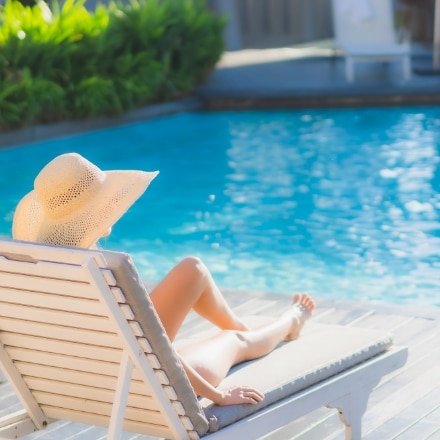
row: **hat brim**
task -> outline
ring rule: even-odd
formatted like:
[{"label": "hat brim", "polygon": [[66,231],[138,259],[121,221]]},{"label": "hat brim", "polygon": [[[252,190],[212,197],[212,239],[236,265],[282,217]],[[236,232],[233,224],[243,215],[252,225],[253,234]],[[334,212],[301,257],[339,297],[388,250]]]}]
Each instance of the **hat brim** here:
[{"label": "hat brim", "polygon": [[88,248],[94,245],[122,216],[129,208],[146,190],[151,182],[157,175],[159,171],[151,172],[124,170],[116,171],[105,171],[106,177],[101,189],[90,202],[78,212],[73,212],[68,217],[53,219],[47,216],[34,190],[27,194],[18,204],[14,214],[12,234],[14,239],[39,242],[58,245]]}]

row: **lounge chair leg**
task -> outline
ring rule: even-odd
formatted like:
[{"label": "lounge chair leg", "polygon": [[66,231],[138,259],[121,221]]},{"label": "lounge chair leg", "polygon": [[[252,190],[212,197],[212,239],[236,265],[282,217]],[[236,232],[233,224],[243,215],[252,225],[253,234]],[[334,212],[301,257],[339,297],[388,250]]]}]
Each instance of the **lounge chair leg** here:
[{"label": "lounge chair leg", "polygon": [[346,60],[346,78],[348,82],[353,82],[354,80],[354,63],[351,57],[347,57]]},{"label": "lounge chair leg", "polygon": [[356,395],[349,394],[327,405],[328,407],[337,409],[338,411],[340,420],[345,424],[345,440],[361,440],[362,436],[362,417],[366,410],[369,393],[364,393],[356,391]]},{"label": "lounge chair leg", "polygon": [[111,416],[108,432],[108,440],[119,440],[122,436],[124,417],[128,396],[132,374],[133,366],[128,354],[125,350],[122,355],[120,370]]},{"label": "lounge chair leg", "polygon": [[344,423],[345,427],[345,440],[361,440],[362,436],[361,416],[356,416],[351,415],[350,421],[347,420],[346,413],[338,409],[339,415],[340,420]]},{"label": "lounge chair leg", "polygon": [[403,72],[404,78],[405,80],[409,80],[411,77],[411,64],[409,56],[408,56],[403,59]]}]

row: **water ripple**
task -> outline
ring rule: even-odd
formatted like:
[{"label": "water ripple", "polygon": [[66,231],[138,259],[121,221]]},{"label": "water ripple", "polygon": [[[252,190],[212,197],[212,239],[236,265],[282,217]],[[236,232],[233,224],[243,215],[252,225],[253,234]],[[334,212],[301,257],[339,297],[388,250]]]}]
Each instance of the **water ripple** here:
[{"label": "water ripple", "polygon": [[[192,113],[167,117],[152,121],[0,151],[2,199],[0,233],[8,236],[14,207],[21,196],[30,189],[32,179],[43,165],[55,155],[67,151],[78,151],[105,169],[118,168],[160,169],[161,173],[144,196],[116,226],[111,237],[104,242],[105,246],[132,253],[145,278],[158,279],[183,256],[193,253],[204,258],[220,285],[290,294],[293,290],[307,290],[318,296],[385,301],[395,303],[440,306],[440,256],[440,150],[439,146],[440,110],[434,107],[424,108],[366,109],[248,112]],[[10,164],[20,163],[20,172]]]}]

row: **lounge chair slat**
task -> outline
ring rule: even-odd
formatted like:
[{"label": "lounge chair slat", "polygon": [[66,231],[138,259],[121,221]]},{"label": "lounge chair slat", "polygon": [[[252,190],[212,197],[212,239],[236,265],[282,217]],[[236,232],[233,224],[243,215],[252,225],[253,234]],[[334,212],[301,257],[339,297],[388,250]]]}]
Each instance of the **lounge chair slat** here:
[{"label": "lounge chair slat", "polygon": [[[57,282],[66,283],[58,286],[58,288],[54,289],[55,280],[51,280],[52,285],[50,290],[37,290],[36,285],[33,281],[33,279],[28,279],[23,289],[17,285],[13,288],[6,285],[4,278],[10,274],[0,274],[0,280],[4,282],[0,286],[0,290],[3,294],[1,301],[16,303],[15,295],[21,294],[17,299],[21,299],[22,294],[34,295],[41,300],[41,296],[39,297],[36,295],[45,295],[45,305],[48,299],[47,295],[52,294],[54,298],[59,298],[61,302],[64,298],[78,301],[82,300],[85,305],[87,300],[94,301],[98,300],[96,296],[91,289],[84,288],[84,284],[79,283],[79,286],[72,287],[72,281],[61,281],[57,280]],[[125,299],[118,287],[110,287],[111,291],[116,300],[121,304],[125,303]],[[79,290],[79,294],[74,293]],[[41,301],[39,305],[41,307]]]},{"label": "lounge chair slat", "polygon": [[124,316],[127,321],[132,321],[134,320],[134,316],[132,310],[130,306],[125,304],[120,304],[119,307]]},{"label": "lounge chair slat", "polygon": [[[53,414],[47,410],[48,407],[58,407],[75,411],[79,411],[85,413],[89,413],[96,414],[110,418],[113,401],[112,399],[104,401],[83,398],[58,394],[54,394],[43,392],[38,390],[33,392],[36,397],[42,406],[44,412],[48,417],[53,418]],[[166,427],[166,422],[160,411],[160,406],[157,406],[157,411],[150,409],[135,408],[128,406],[126,408],[126,419],[137,421],[147,420],[151,423],[159,425],[162,424]]]},{"label": "lounge chair slat", "polygon": [[[78,282],[86,282],[87,279],[78,265],[68,264],[61,264],[57,262],[39,261],[23,265],[23,261],[8,260],[6,257],[0,256],[0,274],[10,272],[20,274],[25,277],[31,276],[46,277],[50,279],[59,279],[62,272],[62,278]],[[111,271],[107,269],[101,269],[101,271],[106,280],[109,285],[114,286],[116,283],[115,279]]]},{"label": "lounge chair slat", "polygon": [[22,335],[7,333],[2,336],[2,341],[4,345],[9,347],[8,350],[12,350],[14,347],[19,348],[32,349],[36,351],[65,355],[74,356],[91,360],[105,361],[119,363],[121,356],[121,350],[109,347],[105,347],[96,345],[89,345],[78,343],[66,343],[66,341],[34,337],[27,335]]},{"label": "lounge chair slat", "polygon": [[[68,296],[52,294],[53,292],[30,290],[12,290],[14,289],[0,287],[0,302],[16,304],[21,304],[27,307],[34,307],[48,309],[53,309],[59,311],[63,311],[64,310],[75,313],[89,314],[97,316],[102,315],[102,309],[98,300],[85,298],[76,298]],[[76,284],[75,289],[79,288]],[[34,287],[34,283],[30,284]]]},{"label": "lounge chair slat", "polygon": [[[109,369],[109,364],[102,365],[102,370],[94,372],[87,370],[80,370],[69,368],[71,365],[66,365],[61,368],[19,361],[14,362],[22,375],[39,379],[48,378],[55,381],[66,382],[75,385],[80,385],[96,387],[110,390],[115,388],[117,377],[117,366],[115,363],[113,369]],[[130,387],[130,393],[147,396],[151,396],[151,392],[148,392],[148,386],[138,379],[132,379]]]},{"label": "lounge chair slat", "polygon": [[105,369],[100,373],[96,373],[94,374],[88,371],[77,371],[74,369],[40,365],[35,363],[28,363],[17,361],[16,362],[17,367],[23,376],[25,376],[29,379],[31,377],[37,379],[49,379],[60,382],[68,382],[69,384],[78,385],[89,386],[107,389],[114,389],[116,385],[117,375],[111,375],[107,373],[107,369]]},{"label": "lounge chair slat", "polygon": [[68,313],[62,314],[58,311],[41,308],[26,308],[21,305],[6,303],[0,303],[0,319],[22,319],[26,315],[27,320],[33,322],[39,322],[51,325],[59,325],[62,317],[62,324],[66,326],[105,332],[109,330],[109,323],[108,318],[104,316],[88,315],[77,313]]},{"label": "lounge chair slat", "polygon": [[[119,364],[116,360],[114,362],[95,359],[89,359],[77,356],[71,356],[64,354],[60,354],[13,347],[8,347],[8,351],[13,357],[17,363],[38,364],[42,366],[51,366],[62,369],[73,370],[80,372],[89,372],[93,375],[101,375],[104,370],[108,376],[117,376],[119,369]],[[141,381],[141,378],[136,369],[133,372],[133,380]],[[115,359],[118,359],[116,352],[114,355]],[[112,354],[115,350],[111,350]]]},{"label": "lounge chair slat", "polygon": [[36,338],[44,338],[44,341],[41,341],[41,346],[50,345],[53,340],[65,343],[81,344],[114,348],[121,348],[120,342],[118,337],[115,333],[90,330],[78,329],[71,327],[59,325],[50,325],[43,323],[37,323],[30,321],[24,321],[20,322],[14,319],[4,319],[2,323],[2,330],[10,332],[13,334],[17,333],[32,336]]},{"label": "lounge chair slat", "polygon": [[[69,383],[62,381],[25,376],[25,381],[36,396],[36,393],[45,393],[50,395],[58,396],[57,398],[61,400],[63,396],[112,404],[116,386],[115,381],[112,388],[100,388],[96,384],[87,386],[79,384]],[[137,408],[145,410],[154,410],[159,411],[160,409],[151,395],[146,392],[143,394],[129,393],[128,398],[128,407]]]},{"label": "lounge chair slat", "polygon": [[[15,293],[28,292],[33,292],[45,294],[54,294],[58,296],[68,296],[76,298],[80,297],[89,298],[94,300],[97,298],[93,288],[87,282],[79,282],[66,279],[44,278],[33,276],[25,277],[19,274],[13,274],[2,272],[0,278],[0,287],[11,295]],[[82,293],[77,294],[78,290]]]},{"label": "lounge chair slat", "polygon": [[[55,419],[67,419],[81,423],[86,423],[105,427],[108,426],[109,418],[99,414],[91,414],[79,411],[66,410],[59,407],[50,407],[43,405],[42,407],[45,412]],[[160,438],[169,438],[170,430],[163,425],[144,422],[127,421],[127,419],[124,424],[124,428],[129,431],[147,435],[156,436]]]},{"label": "lounge chair slat", "polygon": [[[64,395],[47,393],[39,391],[33,392],[37,396],[46,415],[51,418],[56,417],[52,409],[57,408],[74,411],[83,414],[90,413],[107,418],[107,425],[111,412],[113,400],[101,401],[89,399],[85,400],[83,398],[62,396]],[[153,408],[131,407],[129,403],[126,408],[126,420],[132,422],[153,424],[159,426],[161,425],[166,426],[166,421],[160,411],[159,405],[156,410]]]},{"label": "lounge chair slat", "polygon": [[[2,240],[1,251],[2,255],[10,257],[13,255],[15,259],[23,260],[24,258],[36,261],[44,261],[60,263],[64,264],[81,265],[84,260],[84,249],[73,248],[57,246],[45,246],[37,243],[33,243],[16,240],[9,240],[6,239]],[[102,268],[107,268],[107,263],[102,252],[94,251],[89,251],[89,255],[93,257],[97,265]]]},{"label": "lounge chair slat", "polygon": [[49,339],[54,339],[68,343],[79,343],[107,347],[116,348],[120,347],[118,337],[116,334],[108,332],[96,331],[77,329],[70,327],[64,327],[60,325],[49,325],[27,321],[22,321],[21,328],[17,321],[4,319],[4,323],[2,327],[5,331],[44,338],[49,343]]}]

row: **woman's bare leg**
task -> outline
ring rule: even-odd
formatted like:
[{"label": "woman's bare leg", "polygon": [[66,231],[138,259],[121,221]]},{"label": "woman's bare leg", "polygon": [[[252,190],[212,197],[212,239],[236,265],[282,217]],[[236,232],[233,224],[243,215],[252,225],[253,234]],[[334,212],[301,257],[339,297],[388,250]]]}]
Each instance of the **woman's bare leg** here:
[{"label": "woman's bare leg", "polygon": [[205,265],[197,257],[187,257],[174,267],[158,285],[152,290],[150,297],[165,329],[170,339],[174,339],[185,318],[191,309],[220,328],[226,330],[248,330],[243,322],[235,315],[226,302]]},{"label": "woman's bare leg", "polygon": [[295,295],[292,306],[278,318],[272,322],[255,329],[246,331],[232,330],[223,331],[212,337],[184,348],[178,351],[186,361],[190,365],[206,380],[216,387],[224,378],[232,366],[244,361],[258,358],[269,353],[282,341],[296,339],[299,335],[306,320],[310,317],[315,305],[314,301],[306,294]]}]

